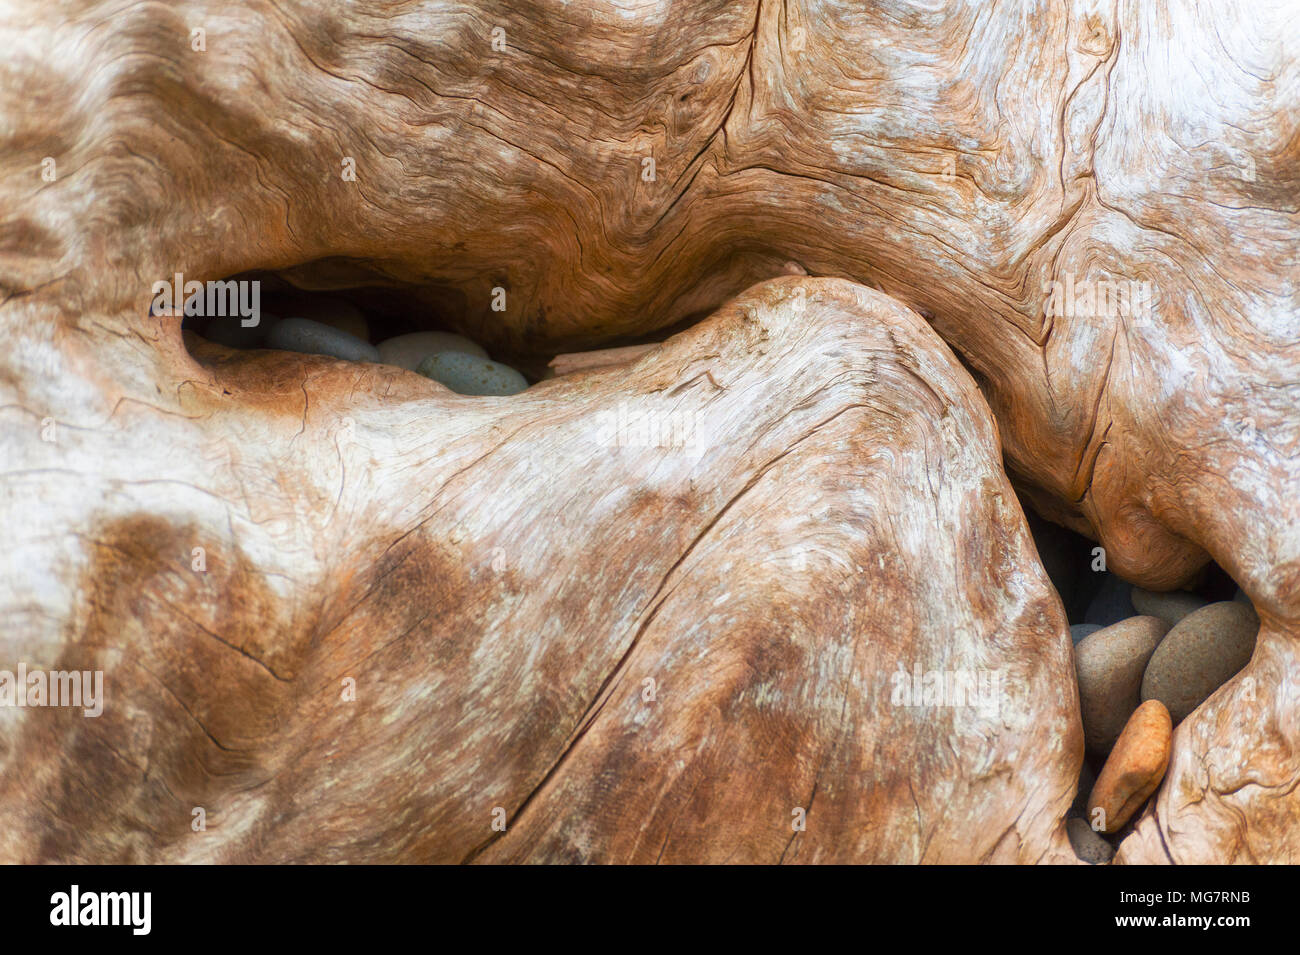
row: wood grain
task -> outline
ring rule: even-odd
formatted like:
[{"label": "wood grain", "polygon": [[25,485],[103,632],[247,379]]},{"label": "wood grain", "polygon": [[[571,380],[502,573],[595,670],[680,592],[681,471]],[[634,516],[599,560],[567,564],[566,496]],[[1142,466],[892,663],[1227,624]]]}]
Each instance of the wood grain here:
[{"label": "wood grain", "polygon": [[[483,454],[501,462],[513,421],[473,411],[437,418],[437,454],[408,431],[418,388],[403,377],[279,358],[194,364],[173,325],[145,318],[152,281],[273,271],[307,288],[381,286],[403,290],[421,321],[456,328],[525,363],[654,331],[719,306],[758,281],[799,269],[873,286],[921,314],[969,369],[996,418],[1007,473],[1043,515],[1099,539],[1112,569],[1149,588],[1177,587],[1212,557],[1246,590],[1265,624],[1253,664],[1176,729],[1171,767],[1153,810],[1118,857],[1130,861],[1300,860],[1295,660],[1300,618],[1300,137],[1300,15],[1290,3],[1103,2],[665,1],[629,6],[537,0],[410,5],[251,1],[208,15],[126,0],[83,3],[58,13],[35,0],[9,0],[0,26],[0,395],[4,448],[5,614],[16,621],[9,649],[57,657],[96,618],[106,645],[155,631],[143,622],[181,600],[201,633],[231,626],[297,664],[346,617],[348,588],[426,505],[433,484]],[[161,570],[175,549],[132,551],[153,538],[208,536],[221,526],[221,587],[196,597]],[[1052,284],[1149,283],[1153,309],[1141,316],[1051,309]],[[290,695],[250,660],[247,677],[269,689],[227,712],[248,688],[224,687],[211,708],[255,736],[295,711]],[[379,450],[362,460],[308,446],[313,427],[349,418]],[[204,764],[202,733],[172,768],[197,780],[245,765],[218,748]],[[117,574],[140,595],[101,594],[93,580]],[[463,585],[454,559],[437,585],[445,599]],[[140,821],[133,837],[148,856],[162,838]],[[387,518],[364,509],[373,495],[394,495]],[[401,616],[373,632],[380,643],[413,622]],[[374,476],[414,452],[400,482]],[[541,828],[517,843],[560,852]],[[38,443],[45,419],[60,422],[60,443]],[[599,496],[567,499],[575,511],[599,510]],[[95,800],[69,781],[66,798],[79,807]],[[28,802],[29,824],[53,810]]]}]

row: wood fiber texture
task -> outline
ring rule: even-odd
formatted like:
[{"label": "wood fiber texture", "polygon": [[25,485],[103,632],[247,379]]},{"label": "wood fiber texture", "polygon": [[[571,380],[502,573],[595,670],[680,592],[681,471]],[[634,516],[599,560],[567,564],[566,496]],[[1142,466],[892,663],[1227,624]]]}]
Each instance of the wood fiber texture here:
[{"label": "wood fiber texture", "polygon": [[[5,575],[6,605],[33,600],[9,640],[34,666],[104,669],[110,704],[98,720],[68,710],[4,710],[6,767],[0,789],[6,859],[80,861],[598,860],[605,861],[1032,861],[1069,857],[1061,821],[1083,751],[1063,611],[1040,566],[1000,460],[994,422],[970,378],[919,316],[882,294],[840,280],[785,278],[762,285],[625,368],[564,376],[507,399],[464,399],[398,368],[193,344],[221,356],[163,394],[146,394],[165,369],[139,368],[125,379],[145,390],[69,424],[41,461],[20,447],[5,477],[10,531],[19,536]],[[981,695],[932,702],[895,695],[895,671],[974,674]],[[191,361],[160,318],[160,356]],[[190,831],[192,806],[206,807],[208,831]],[[192,547],[206,547],[207,572],[191,571]],[[340,699],[346,678],[356,679],[356,702]],[[495,808],[506,810],[506,833],[491,829]]]},{"label": "wood fiber texture", "polygon": [[[788,266],[876,288],[921,315],[968,368],[983,396],[942,396],[961,377],[932,337],[903,337],[935,374],[936,405],[900,405],[920,431],[991,408],[999,434],[930,460],[999,486],[997,447],[1016,486],[1043,515],[1096,537],[1112,569],[1148,588],[1185,582],[1212,556],[1246,590],[1263,621],[1254,660],[1177,728],[1165,782],[1118,861],[1300,861],[1300,14],[1292,3],[689,1],[271,4],[7,1],[0,5],[0,597],[10,655],[115,660],[123,708],[100,724],[58,724],[50,713],[0,714],[5,765],[40,752],[31,772],[5,774],[9,857],[771,857],[776,831],[732,831],[699,713],[745,713],[791,751],[784,766],[762,766],[774,807],[819,779],[811,818],[896,820],[901,806],[920,820],[863,845],[811,827],[788,845],[787,858],[1049,859],[1064,843],[1060,787],[1074,730],[1047,744],[1027,725],[1005,729],[1018,780],[996,800],[939,741],[955,728],[885,717],[842,681],[883,679],[881,648],[840,646],[880,598],[865,590],[822,605],[816,588],[835,588],[829,542],[794,591],[736,594],[749,614],[710,609],[730,577],[688,545],[710,520],[761,581],[763,547],[794,546],[782,495],[815,491],[860,521],[799,525],[831,536],[844,567],[879,548],[892,521],[957,518],[870,407],[850,410],[833,368],[865,376],[889,305],[845,306],[806,339],[786,333],[779,368],[734,341],[699,344],[725,326],[748,342],[728,310],[629,368],[543,384],[512,405],[435,396],[428,385],[370,366],[343,367],[300,355],[234,359],[218,351],[196,364],[171,320],[145,319],[151,281],[278,271],[304,287],[393,286],[499,354],[538,355],[598,347],[707,314]],[[694,487],[670,465],[640,471],[547,442],[564,424],[634,399],[666,353],[748,377],[751,404],[723,389],[717,458]],[[1031,640],[1022,615],[967,580],[936,600],[898,650],[946,634],[965,663],[1023,670],[1024,685],[1046,690],[1071,671],[1049,615]],[[612,699],[579,738],[575,721],[604,682],[655,664],[682,678],[709,634],[741,659],[782,632],[780,698],[804,700],[799,728],[762,722],[735,674],[666,698],[644,726],[628,699]],[[309,699],[358,660],[394,655],[384,692],[410,695],[384,732],[472,714],[497,728],[477,736],[468,726],[449,749],[393,747],[354,761]],[[573,795],[584,774],[654,757],[629,742],[635,728],[669,746],[703,734],[684,778],[657,762],[653,788],[618,793],[625,810]],[[510,600],[474,580],[499,535],[563,536],[538,550],[578,578],[600,571],[581,591],[521,576]],[[400,673],[414,600],[449,633],[442,683]],[[840,413],[720,515],[806,417],[790,393],[803,362],[832,374],[806,384],[797,401]],[[218,786],[244,840],[222,851],[187,838],[189,804]],[[532,793],[518,826],[491,843],[452,823],[474,796],[513,809]],[[1052,308],[1053,287],[1151,289],[1151,309]],[[961,514],[976,539],[1023,539],[1015,500]],[[475,678],[478,642],[509,634],[532,655]],[[938,760],[906,795],[890,757]],[[647,813],[660,846],[638,844],[618,812]],[[651,620],[640,588],[678,583]],[[186,555],[207,545],[214,570],[193,581]],[[887,605],[920,607],[902,569]],[[1008,632],[977,651],[971,617]],[[488,777],[457,776],[451,766],[501,760]],[[1070,721],[1060,696],[1025,704]],[[963,569],[1004,587],[1002,563]],[[173,799],[186,813],[165,824],[156,806]],[[313,798],[338,801],[307,828]],[[41,422],[56,421],[60,439],[40,442]]]}]

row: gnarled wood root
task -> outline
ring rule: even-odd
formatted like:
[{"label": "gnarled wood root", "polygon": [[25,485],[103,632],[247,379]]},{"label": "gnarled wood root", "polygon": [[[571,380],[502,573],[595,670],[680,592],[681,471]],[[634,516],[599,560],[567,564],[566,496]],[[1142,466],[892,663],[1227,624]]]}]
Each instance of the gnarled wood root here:
[{"label": "gnarled wood root", "polygon": [[[253,0],[204,25],[171,10],[89,4],[54,24],[48,4],[14,1],[1,21],[0,327],[5,414],[23,424],[7,434],[5,526],[12,528],[6,607],[56,655],[73,633],[189,601],[141,541],[211,534],[237,488],[245,524],[232,520],[196,623],[259,655],[262,642],[294,661],[347,617],[349,588],[371,547],[422,507],[422,489],[375,483],[383,461],[305,453],[315,413],[352,419],[336,443],[364,437],[395,460],[410,450],[379,436],[406,433],[413,384],[366,369],[300,371],[295,358],[228,366],[236,381],[226,404],[202,405],[214,377],[188,363],[173,332],[140,321],[152,282],[175,274],[200,282],[252,270],[281,272],[305,287],[389,286],[500,352],[535,357],[668,329],[777,273],[837,275],[874,286],[921,312],[970,369],[996,417],[1008,472],[1041,513],[1100,540],[1113,570],[1154,589],[1181,585],[1212,556],[1245,589],[1264,621],[1254,661],[1175,731],[1173,762],[1154,806],[1118,855],[1121,861],[1300,861],[1295,646],[1300,630],[1300,297],[1296,282],[1300,21],[1285,3],[1233,15],[1180,0],[1112,4],[957,3],[921,9],[903,0],[663,1],[627,11],[596,3],[466,1],[392,11],[390,4],[266,4]],[[91,528],[50,496],[150,519],[145,527]],[[168,494],[195,480],[188,454],[210,454],[198,472],[224,488],[175,510]],[[279,691],[222,717],[239,726],[293,711]],[[484,410],[440,422],[448,447],[475,448]],[[1150,289],[1150,310],[1097,307],[1110,286]],[[360,506],[361,490],[394,495],[391,531]],[[27,447],[45,418],[62,423],[58,446]],[[174,433],[158,423],[194,413],[221,423]],[[91,570],[137,594],[91,588]],[[269,438],[267,420],[294,431],[293,443]],[[438,593],[453,596],[463,582],[449,569]],[[418,481],[433,451],[402,473]],[[173,757],[201,777],[195,755]]]},{"label": "gnarled wood root", "polygon": [[[768,282],[629,366],[565,376],[510,399],[464,399],[406,371],[281,353],[237,353],[195,343],[203,368],[182,349],[174,318],[155,320],[157,365],[105,368],[76,342],[64,347],[62,387],[25,389],[5,402],[6,432],[31,431],[6,460],[6,533],[15,543],[2,603],[25,609],[4,648],[35,666],[104,669],[109,703],[100,719],[55,709],[4,712],[3,858],[76,861],[589,860],[614,861],[1072,861],[1062,824],[1083,752],[1064,621],[1001,466],[994,423],[972,381],[919,316],[876,292],[841,281],[791,278]],[[89,414],[65,401],[112,372],[119,382]],[[50,410],[64,422],[58,444],[36,440],[36,418]],[[191,831],[193,808],[206,810],[207,831]],[[192,548],[205,548],[206,571],[192,569]]]}]

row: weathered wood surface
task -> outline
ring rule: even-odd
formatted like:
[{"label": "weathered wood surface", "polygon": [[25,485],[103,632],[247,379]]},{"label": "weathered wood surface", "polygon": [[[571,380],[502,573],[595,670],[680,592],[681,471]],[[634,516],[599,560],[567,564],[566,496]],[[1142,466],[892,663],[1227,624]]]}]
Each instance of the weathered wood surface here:
[{"label": "weathered wood surface", "polygon": [[[82,339],[50,356],[69,363],[59,378],[33,378],[6,408],[6,649],[34,666],[105,669],[108,706],[97,720],[66,710],[3,710],[2,857],[26,860],[425,860],[1068,861],[1062,824],[1083,750],[1065,624],[1000,464],[994,423],[971,379],[917,314],[873,291],[837,280],[786,279],[766,284],[629,366],[557,378],[511,399],[462,399],[407,371],[271,352],[237,353],[195,344],[211,372],[188,359],[172,319],[158,319],[139,365],[117,364],[100,402],[78,402],[108,372]],[[895,696],[895,671],[968,673],[982,693],[955,706]],[[19,439],[41,408],[63,421],[58,444]],[[191,832],[192,807],[206,808],[208,831]],[[206,548],[206,572],[192,570],[193,547]],[[509,822],[503,837],[490,827],[499,806]],[[345,678],[356,679],[356,702],[341,699]]]},{"label": "weathered wood surface", "polygon": [[[179,271],[200,281],[252,269],[285,269],[303,285],[392,283],[421,289],[433,312],[502,351],[563,351],[668,326],[790,266],[873,284],[922,312],[971,369],[997,417],[1008,469],[1044,514],[1100,538],[1113,569],[1150,587],[1176,586],[1211,555],[1245,588],[1265,622],[1253,665],[1179,728],[1156,812],[1119,858],[1146,861],[1297,860],[1295,636],[1300,625],[1300,213],[1298,15],[1293,4],[1055,3],[660,2],[641,5],[504,1],[423,6],[246,3],[199,23],[183,12],[126,2],[86,4],[66,15],[38,2],[8,2],[0,19],[0,133],[5,143],[0,181],[0,318],[7,337],[4,388],[28,396],[52,373],[67,393],[8,412],[30,425],[51,414],[87,427],[130,427],[142,397],[115,404],[128,372],[169,393],[180,385],[167,336],[140,321],[151,282]],[[46,534],[73,534],[33,617],[56,635],[70,605],[58,603],[92,556],[93,529],[9,509],[6,522],[41,521]],[[1151,283],[1150,315],[1045,314],[1053,281],[1084,287],[1103,281]],[[267,473],[249,471],[250,449],[239,444],[228,467],[253,487],[314,486],[297,454]],[[228,439],[241,434],[250,406],[285,413],[283,384],[268,380],[222,418]],[[147,444],[143,431],[87,457],[42,466],[86,476]],[[257,611],[306,625],[291,574],[284,568]],[[308,568],[324,561],[294,536],[251,544],[251,567],[279,566],[285,546]],[[329,521],[343,546],[376,529],[340,522],[325,492],[297,519]],[[16,593],[39,578],[15,556]],[[183,468],[168,457],[154,480],[180,481]],[[492,312],[493,288],[508,290],[507,311]],[[6,435],[18,461],[31,434]],[[43,158],[56,159],[57,180],[39,178]],[[206,51],[190,49],[194,27],[206,29]]]}]

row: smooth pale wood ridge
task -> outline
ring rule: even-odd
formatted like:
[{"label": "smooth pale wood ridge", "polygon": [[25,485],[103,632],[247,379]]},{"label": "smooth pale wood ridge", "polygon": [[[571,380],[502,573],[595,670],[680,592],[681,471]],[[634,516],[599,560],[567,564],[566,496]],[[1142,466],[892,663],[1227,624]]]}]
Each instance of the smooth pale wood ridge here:
[{"label": "smooth pale wood ridge", "polygon": [[[183,351],[174,319],[156,319],[149,349],[96,354],[84,338],[52,348],[28,305],[5,328],[17,351],[62,362],[60,381],[30,375],[6,387],[5,532],[10,541],[0,599],[12,623],[3,650],[36,666],[104,668],[110,703],[99,720],[59,709],[0,711],[0,858],[27,861],[631,860],[636,861],[1073,861],[1061,824],[1083,751],[1064,615],[1040,565],[1000,459],[994,422],[973,382],[919,316],[879,293],[840,280],[784,278],[763,285],[628,366],[553,379],[511,399],[465,399],[400,369],[273,352],[238,353],[192,341],[205,369]],[[997,706],[894,706],[894,672],[997,673]],[[58,445],[39,442],[33,408],[66,422]],[[208,831],[191,832],[193,806],[207,809]],[[191,570],[192,547],[206,547],[207,572]],[[356,703],[339,699],[344,678],[356,678]],[[507,811],[506,833],[492,831],[494,807]]]},{"label": "smooth pale wood ridge", "polygon": [[624,364],[634,360],[654,348],[654,345],[634,345],[614,348],[593,350],[575,353],[559,354],[547,365],[553,371],[555,376],[562,376],[576,372]]},{"label": "smooth pale wood ridge", "polygon": [[[1300,213],[1300,13],[1293,5],[1149,0],[1103,4],[948,3],[686,0],[638,5],[509,1],[418,5],[247,2],[202,25],[181,11],[127,2],[87,4],[71,15],[34,0],[9,0],[1,17],[0,319],[48,322],[51,346],[8,355],[8,387],[66,366],[86,343],[110,369],[77,391],[74,420],[95,422],[118,377],[159,346],[139,323],[151,282],[179,271],[199,281],[253,269],[285,269],[304,286],[387,284],[416,287],[439,315],[502,352],[553,354],[667,327],[791,266],[872,284],[922,312],[970,368],[997,417],[1009,471],[1043,513],[1100,539],[1113,569],[1151,588],[1177,586],[1211,555],[1245,588],[1264,620],[1253,664],[1176,730],[1171,766],[1152,815],[1118,857],[1135,861],[1300,861],[1300,766],[1295,636],[1300,626]],[[1149,322],[1122,316],[1044,316],[1051,281],[1150,281],[1157,304]],[[312,484],[292,455],[275,472],[246,480]],[[88,557],[70,550],[57,591]],[[207,27],[207,52],[189,49],[193,26]],[[57,181],[38,177],[45,156],[57,158]],[[490,309],[496,287],[509,290],[506,312]],[[341,178],[344,158],[355,159],[356,182]],[[289,601],[289,576],[268,603]],[[504,30],[505,51],[491,49],[494,27]]]}]

